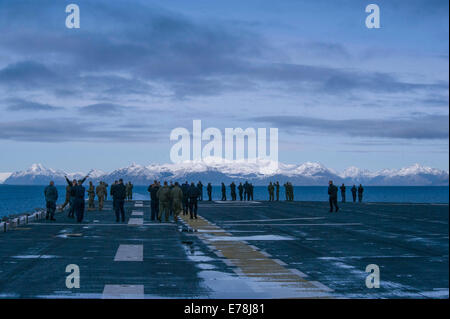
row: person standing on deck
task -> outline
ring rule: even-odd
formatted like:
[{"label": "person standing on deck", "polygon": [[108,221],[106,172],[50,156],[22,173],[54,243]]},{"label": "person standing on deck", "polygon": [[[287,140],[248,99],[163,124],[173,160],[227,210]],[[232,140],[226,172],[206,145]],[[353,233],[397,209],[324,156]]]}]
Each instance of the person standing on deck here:
[{"label": "person standing on deck", "polygon": [[243,199],[243,191],[244,187],[243,186],[241,181],[238,187],[238,189],[240,200],[241,202]]},{"label": "person standing on deck", "polygon": [[128,181],[128,184],[126,186],[126,195],[127,201],[131,201],[132,200],[133,186],[130,181],[129,183]]},{"label": "person standing on deck", "polygon": [[254,199],[253,194],[254,196],[254,187],[252,183],[250,183],[249,186],[249,200],[253,201]]},{"label": "person standing on deck", "polygon": [[109,185],[105,182],[103,182],[104,188],[105,190],[104,201],[108,200],[107,199],[108,191],[108,187]]},{"label": "person standing on deck", "polygon": [[268,186],[269,200],[270,201],[274,201],[274,187],[271,181]]},{"label": "person standing on deck", "polygon": [[[110,190],[110,194],[112,198],[113,196],[114,188],[118,185],[118,181],[117,180],[111,185]],[[116,203],[113,199],[113,211],[115,212],[116,210],[115,205]]]},{"label": "person standing on deck", "polygon": [[157,193],[159,189],[159,185],[157,181],[155,180],[154,179],[154,183],[148,187],[148,192],[150,193],[151,205],[151,220],[153,221],[158,218],[159,207],[159,203],[157,195]]},{"label": "person standing on deck", "polygon": [[58,197],[58,192],[55,186],[53,181],[50,181],[49,185],[45,188],[44,192],[46,203],[46,208],[47,210],[46,215],[46,219],[49,219],[53,221],[57,220],[54,217],[55,212],[56,208],[56,204]]},{"label": "person standing on deck", "polygon": [[[74,188],[77,184],[77,180],[76,182],[75,178],[72,182],[65,176],[66,181],[68,185],[66,189],[70,189],[69,198],[69,209],[68,216],[69,218],[73,218],[74,216],[74,199],[73,186]],[[67,194],[66,195],[67,197]]]},{"label": "person standing on deck", "polygon": [[344,204],[346,201],[346,188],[344,184],[345,183],[343,183],[340,188],[342,201]]},{"label": "person standing on deck", "polygon": [[233,181],[230,185],[230,189],[231,197],[232,201],[236,201],[236,186],[234,182]]},{"label": "person standing on deck", "polygon": [[285,193],[286,201],[289,201],[289,187],[287,182],[283,185],[285,189]]},{"label": "person standing on deck", "polygon": [[247,201],[248,200],[249,186],[248,182],[246,181],[244,184],[244,201]]},{"label": "person standing on deck", "polygon": [[362,202],[364,189],[361,184],[360,184],[358,188],[358,201],[361,202]]},{"label": "person standing on deck", "polygon": [[169,221],[170,207],[170,196],[171,190],[166,180],[163,185],[163,186],[158,189],[157,195],[159,203],[159,206],[158,219],[160,223],[162,220],[162,216],[164,213],[165,221],[167,222]]},{"label": "person standing on deck", "polygon": [[104,204],[105,193],[107,192],[106,189],[104,182],[101,181],[97,187],[96,188],[96,192],[98,199],[99,207],[99,211],[102,211]]},{"label": "person standing on deck", "polygon": [[[75,206],[74,201],[75,203],[75,197],[74,193],[73,188],[78,185],[78,184],[75,178],[71,183],[67,177],[66,175],[65,177],[66,181],[70,187],[70,207],[68,215],[69,218],[74,218],[75,210]],[[81,185],[82,185],[89,175],[88,175],[81,180]]]},{"label": "person standing on deck", "polygon": [[330,208],[330,212],[333,212],[333,205],[335,208],[335,212],[338,212],[339,208],[337,204],[338,188],[334,185],[333,184],[333,183],[330,179],[329,184],[328,191]]},{"label": "person standing on deck", "polygon": [[280,185],[278,181],[277,181],[275,185],[276,191],[276,201],[279,201],[279,197]]},{"label": "person standing on deck", "polygon": [[77,218],[77,222],[80,223],[83,221],[85,208],[85,189],[82,185],[84,181],[85,180],[79,180],[77,185],[72,188],[72,193],[74,197],[74,208],[75,214]]},{"label": "person standing on deck", "polygon": [[189,198],[189,203],[190,219],[197,219],[198,202],[197,201],[199,195],[199,191],[198,189],[193,182],[192,182],[188,192]]},{"label": "person standing on deck", "polygon": [[122,222],[125,222],[125,215],[124,204],[126,197],[126,187],[123,183],[123,179],[120,179],[118,184],[115,185],[114,188],[112,187],[113,191],[111,195],[112,195],[114,204],[114,208],[116,217],[116,222],[119,222],[121,217]]},{"label": "person standing on deck", "polygon": [[[66,187],[66,192],[65,201],[61,207],[60,208],[60,212],[62,212],[66,206],[67,205],[71,203],[71,191],[73,184],[73,182],[70,182],[66,176],[66,180],[68,184]],[[70,209],[70,204],[69,207]]]},{"label": "person standing on deck", "polygon": [[[173,201],[172,197],[170,197],[169,210],[169,216],[173,216],[174,213],[173,208]],[[171,190],[173,189],[175,185],[174,185],[173,181],[171,181],[169,187],[170,191]]]},{"label": "person standing on deck", "polygon": [[224,183],[222,181],[221,185],[221,189],[222,195],[221,201],[225,201],[227,200],[226,197],[226,187]]},{"label": "person standing on deck", "polygon": [[183,215],[187,215],[189,210],[189,196],[188,198],[189,185],[187,181],[181,185],[181,189],[183,193],[182,205],[183,211]]},{"label": "person standing on deck", "polygon": [[354,184],[353,187],[351,189],[353,200],[354,204],[356,202],[357,190],[356,186]]},{"label": "person standing on deck", "polygon": [[208,183],[207,188],[208,197],[208,201],[212,201],[212,187],[211,183]]},{"label": "person standing on deck", "polygon": [[175,184],[171,191],[170,198],[171,196],[172,202],[173,216],[174,222],[178,222],[178,216],[181,212],[183,209],[182,204],[184,196],[183,192],[179,186],[179,182],[175,182]]},{"label": "person standing on deck", "polygon": [[197,185],[197,187],[199,190],[199,200],[202,201],[203,201],[203,185],[200,180]]},{"label": "person standing on deck", "polygon": [[89,187],[87,193],[88,191],[88,210],[95,210],[95,188],[91,180],[89,183]]}]

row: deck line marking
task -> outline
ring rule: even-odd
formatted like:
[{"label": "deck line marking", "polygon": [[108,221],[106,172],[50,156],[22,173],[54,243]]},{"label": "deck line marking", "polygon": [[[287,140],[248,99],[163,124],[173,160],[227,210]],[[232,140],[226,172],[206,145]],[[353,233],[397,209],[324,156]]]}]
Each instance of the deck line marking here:
[{"label": "deck line marking", "polygon": [[118,249],[115,256],[114,261],[143,261],[143,245],[127,245],[121,244]]},{"label": "deck line marking", "polygon": [[325,219],[325,217],[304,217],[302,218],[294,218],[276,219],[268,219],[250,220],[229,220],[221,221],[219,222],[228,223],[247,222],[262,222],[269,221],[267,222],[275,221],[279,221],[298,220],[308,220]]},{"label": "deck line marking", "polygon": [[114,258],[114,261],[144,261],[144,246],[142,245],[123,245],[121,244],[117,250],[116,255]]},{"label": "deck line marking", "polygon": [[272,224],[231,224],[226,226],[230,226],[278,226],[353,226],[364,225],[361,223],[333,223],[313,224],[280,224],[274,223]]},{"label": "deck line marking", "polygon": [[[51,223],[29,223],[28,226],[32,225],[35,226],[80,226],[80,225],[80,224],[71,224],[55,223],[49,224]],[[126,224],[115,223],[109,224],[104,224],[95,223],[91,224],[81,224],[81,225],[91,227],[102,226],[108,226],[123,227],[127,227],[130,225]],[[176,224],[170,223],[145,223],[142,225],[149,226],[176,226]]]},{"label": "deck line marking", "polygon": [[250,287],[256,291],[264,291],[273,289],[279,296],[287,295],[292,297],[321,298],[328,298],[333,296],[330,293],[331,289],[321,283],[314,281],[308,281],[305,275],[300,271],[293,271],[287,267],[288,265],[280,260],[270,258],[256,247],[245,242],[233,240],[234,236],[228,232],[222,233],[218,237],[216,232],[212,232],[205,236],[204,233],[212,228],[216,231],[221,229],[213,226],[204,218],[194,221],[190,221],[186,216],[181,216],[192,228],[197,229],[197,235],[209,248],[214,247],[213,251],[217,256],[222,257],[225,264],[232,268],[233,271],[240,276],[247,278],[246,282]]},{"label": "deck line marking", "polygon": [[140,211],[132,211],[132,216],[143,216],[144,214],[144,212]]},{"label": "deck line marking", "polygon": [[143,225],[143,219],[141,218],[130,218],[128,222],[128,225]]},{"label": "deck line marking", "polygon": [[144,299],[144,285],[105,285],[104,288],[102,298],[105,299]]}]

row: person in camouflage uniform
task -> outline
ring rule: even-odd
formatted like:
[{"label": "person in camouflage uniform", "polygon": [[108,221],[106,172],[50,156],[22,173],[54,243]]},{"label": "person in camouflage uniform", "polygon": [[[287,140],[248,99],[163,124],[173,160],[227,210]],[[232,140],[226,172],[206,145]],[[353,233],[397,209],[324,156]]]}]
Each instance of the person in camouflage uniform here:
[{"label": "person in camouflage uniform", "polygon": [[165,221],[167,222],[169,221],[170,205],[171,197],[170,199],[171,190],[168,185],[167,181],[165,181],[163,187],[159,188],[158,193],[157,191],[157,196],[159,200],[159,210],[158,219],[160,223],[161,221],[163,213],[165,216]]},{"label": "person in camouflage uniform", "polygon": [[230,189],[232,201],[236,201],[236,186],[234,182],[233,181],[230,185]]},{"label": "person in camouflage uniform", "polygon": [[272,183],[273,182],[270,182],[268,187],[269,197],[269,201],[274,201],[274,187]]},{"label": "person in camouflage uniform", "polygon": [[178,215],[182,212],[183,208],[182,206],[183,198],[183,192],[179,186],[179,182],[175,182],[175,186],[171,189],[170,194],[172,201],[173,217],[175,223],[178,219]]},{"label": "person in camouflage uniform", "polygon": [[107,192],[104,182],[100,182],[100,183],[96,188],[96,192],[98,199],[99,207],[99,211],[102,211],[104,204],[105,195]]},{"label": "person in camouflage uniform", "polygon": [[91,180],[89,183],[89,187],[87,192],[88,194],[88,210],[95,210],[95,188]]},{"label": "person in camouflage uniform", "polygon": [[279,197],[280,185],[278,181],[277,181],[275,185],[276,191],[276,201],[279,201]]},{"label": "person in camouflage uniform", "polygon": [[128,201],[131,201],[132,200],[133,190],[133,184],[131,182],[127,182],[129,183],[126,186],[126,196]]},{"label": "person in camouflage uniform", "polygon": [[345,203],[346,201],[346,188],[343,182],[342,185],[340,187],[342,202]]}]

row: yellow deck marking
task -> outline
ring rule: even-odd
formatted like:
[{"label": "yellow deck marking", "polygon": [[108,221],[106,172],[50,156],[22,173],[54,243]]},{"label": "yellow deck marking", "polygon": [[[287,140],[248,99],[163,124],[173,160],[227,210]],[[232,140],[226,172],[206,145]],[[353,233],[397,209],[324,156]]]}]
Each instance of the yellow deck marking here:
[{"label": "yellow deck marking", "polygon": [[236,272],[254,280],[258,283],[262,283],[262,287],[272,284],[280,288],[291,289],[296,298],[329,298],[331,289],[318,282],[305,280],[299,273],[294,273],[279,263],[252,247],[247,243],[233,240],[224,240],[214,241],[210,240],[204,235],[225,237],[234,236],[217,226],[212,224],[205,219],[200,217],[196,220],[190,220],[187,216],[180,216],[189,226],[197,230],[197,236],[205,242],[209,246],[218,251],[234,265],[238,268]]}]

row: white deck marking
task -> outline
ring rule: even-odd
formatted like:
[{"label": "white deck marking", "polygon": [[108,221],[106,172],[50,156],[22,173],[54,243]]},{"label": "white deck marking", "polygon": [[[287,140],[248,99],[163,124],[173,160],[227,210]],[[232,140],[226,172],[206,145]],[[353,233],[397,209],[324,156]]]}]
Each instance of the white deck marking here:
[{"label": "white deck marking", "polygon": [[275,224],[231,224],[227,226],[271,226],[269,227],[278,226],[351,226],[364,225],[361,223],[334,223],[314,224],[279,224],[273,223]]},{"label": "white deck marking", "polygon": [[293,218],[275,219],[268,219],[250,220],[226,220],[221,222],[225,223],[229,223],[248,222],[262,222],[269,221],[267,222],[275,221],[279,221],[298,220],[308,220],[325,219],[325,217],[303,217],[301,218]]},{"label": "white deck marking", "polygon": [[105,285],[102,298],[105,299],[144,299],[144,285]]},{"label": "white deck marking", "polygon": [[132,211],[132,216],[143,216],[144,213],[141,211]]},{"label": "white deck marking", "polygon": [[118,249],[115,256],[114,261],[143,261],[143,245],[123,245],[121,244]]},{"label": "white deck marking", "polygon": [[129,225],[143,225],[143,219],[141,218],[130,218],[128,224]]},{"label": "white deck marking", "polygon": [[[31,223],[26,226],[59,226],[80,226],[80,224],[72,224],[52,223],[53,224],[47,223]],[[104,224],[96,223],[94,224],[86,224],[90,226],[88,227],[106,226],[127,227],[128,227],[128,224],[117,223],[109,224]],[[146,223],[142,225],[149,226],[176,226],[176,224],[172,223],[157,223],[154,222],[150,223]]]},{"label": "white deck marking", "polygon": [[262,202],[254,201],[230,201],[232,200],[226,201],[220,201],[216,200],[218,201],[214,201],[214,203],[223,204],[231,204],[237,206],[251,204],[259,204]]}]

